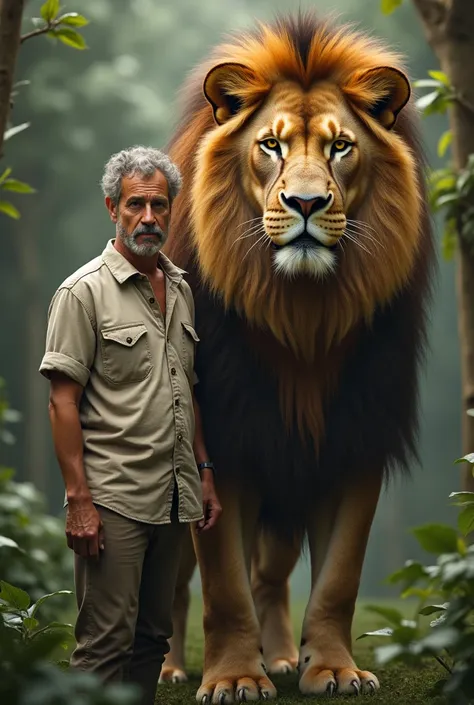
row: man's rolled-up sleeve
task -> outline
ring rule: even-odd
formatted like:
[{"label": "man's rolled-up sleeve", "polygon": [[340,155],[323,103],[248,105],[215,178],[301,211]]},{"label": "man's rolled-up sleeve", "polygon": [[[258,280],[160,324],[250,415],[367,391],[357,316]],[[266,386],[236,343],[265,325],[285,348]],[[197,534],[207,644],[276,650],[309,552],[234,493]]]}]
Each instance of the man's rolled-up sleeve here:
[{"label": "man's rolled-up sleeve", "polygon": [[44,376],[49,379],[52,372],[61,372],[85,387],[88,382],[96,350],[96,336],[92,320],[82,301],[70,289],[64,288],[55,293],[49,309],[46,342],[46,350],[39,369]]}]

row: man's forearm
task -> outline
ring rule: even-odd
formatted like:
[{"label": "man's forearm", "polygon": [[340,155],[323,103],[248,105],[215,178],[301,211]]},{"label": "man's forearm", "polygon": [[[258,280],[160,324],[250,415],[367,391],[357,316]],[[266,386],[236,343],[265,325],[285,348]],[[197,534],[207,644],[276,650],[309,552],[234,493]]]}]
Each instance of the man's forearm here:
[{"label": "man's forearm", "polygon": [[86,480],[83,463],[83,437],[77,405],[73,401],[63,400],[58,401],[50,400],[49,410],[55,451],[62,474],[68,500],[83,499],[90,497],[90,493]]}]

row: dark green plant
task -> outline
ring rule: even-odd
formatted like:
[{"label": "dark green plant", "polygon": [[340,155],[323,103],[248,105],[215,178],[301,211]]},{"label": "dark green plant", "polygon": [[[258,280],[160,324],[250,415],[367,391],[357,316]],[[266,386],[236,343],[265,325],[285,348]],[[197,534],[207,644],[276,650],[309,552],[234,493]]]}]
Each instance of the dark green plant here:
[{"label": "dark green plant", "polygon": [[[72,554],[67,547],[64,532],[64,522],[58,518],[48,515],[45,511],[45,498],[31,483],[13,481],[14,471],[3,466],[0,457],[0,578],[25,590],[36,600],[44,593],[52,593],[71,585],[73,571]],[[0,450],[2,443],[12,443],[16,440],[8,427],[11,423],[20,421],[20,414],[9,408],[2,380],[0,380]]]},{"label": "dark green plant", "polygon": [[[401,598],[414,597],[418,600],[413,618],[407,620],[399,610],[372,605],[366,608],[387,620],[390,626],[363,634],[359,638],[371,636],[390,639],[391,644],[375,648],[376,659],[383,664],[399,660],[414,665],[421,663],[427,657],[434,657],[445,669],[446,675],[439,685],[443,692],[457,703],[470,702],[474,697],[474,545],[467,546],[465,538],[474,528],[474,492],[453,492],[450,496],[452,503],[460,509],[457,529],[446,525],[432,524],[419,527],[412,531],[424,550],[437,555],[436,565],[425,566],[418,562],[409,561],[388,579],[391,584],[402,584]],[[468,462],[474,465],[474,454],[470,454],[455,462]],[[437,615],[427,626],[423,617]]]},{"label": "dark green plant", "polygon": [[53,622],[40,623],[40,616],[46,602],[71,591],[64,591],[40,597],[34,605],[26,592],[1,580],[0,603],[0,703],[7,705],[134,705],[138,699],[138,690],[133,686],[120,685],[104,687],[98,678],[90,674],[69,671],[67,662],[54,662],[56,654],[63,648],[68,648],[72,639],[72,625]]}]

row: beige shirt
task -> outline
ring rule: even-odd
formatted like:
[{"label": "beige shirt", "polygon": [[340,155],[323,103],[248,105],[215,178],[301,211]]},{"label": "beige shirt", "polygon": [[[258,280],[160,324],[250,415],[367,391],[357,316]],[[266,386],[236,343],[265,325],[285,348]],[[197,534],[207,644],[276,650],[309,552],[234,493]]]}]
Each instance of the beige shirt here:
[{"label": "beige shirt", "polygon": [[84,266],[66,280],[55,293],[49,309],[46,349],[39,371],[47,378],[52,370],[64,373],[85,387],[79,409],[84,441],[84,464],[87,480],[94,502],[133,519],[154,524],[169,523],[175,482],[179,496],[179,521],[188,522],[202,519],[201,484],[193,453],[194,417],[192,398],[195,347],[198,339],[194,329],[194,303],[190,288],[183,278],[183,273],[160,252],[160,263],[165,275],[167,304],[166,317],[162,314],[147,276],[140,273],[116,250],[111,240],[101,255]]}]

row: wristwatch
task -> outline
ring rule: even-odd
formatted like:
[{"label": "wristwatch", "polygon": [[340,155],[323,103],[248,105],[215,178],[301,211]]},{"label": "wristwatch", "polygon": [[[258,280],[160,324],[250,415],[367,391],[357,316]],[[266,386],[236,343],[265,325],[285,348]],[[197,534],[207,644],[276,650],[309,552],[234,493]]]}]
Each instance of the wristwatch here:
[{"label": "wristwatch", "polygon": [[209,461],[205,461],[197,464],[198,469],[201,474],[201,471],[207,468],[211,469],[214,475],[215,475],[215,468],[213,463]]}]

